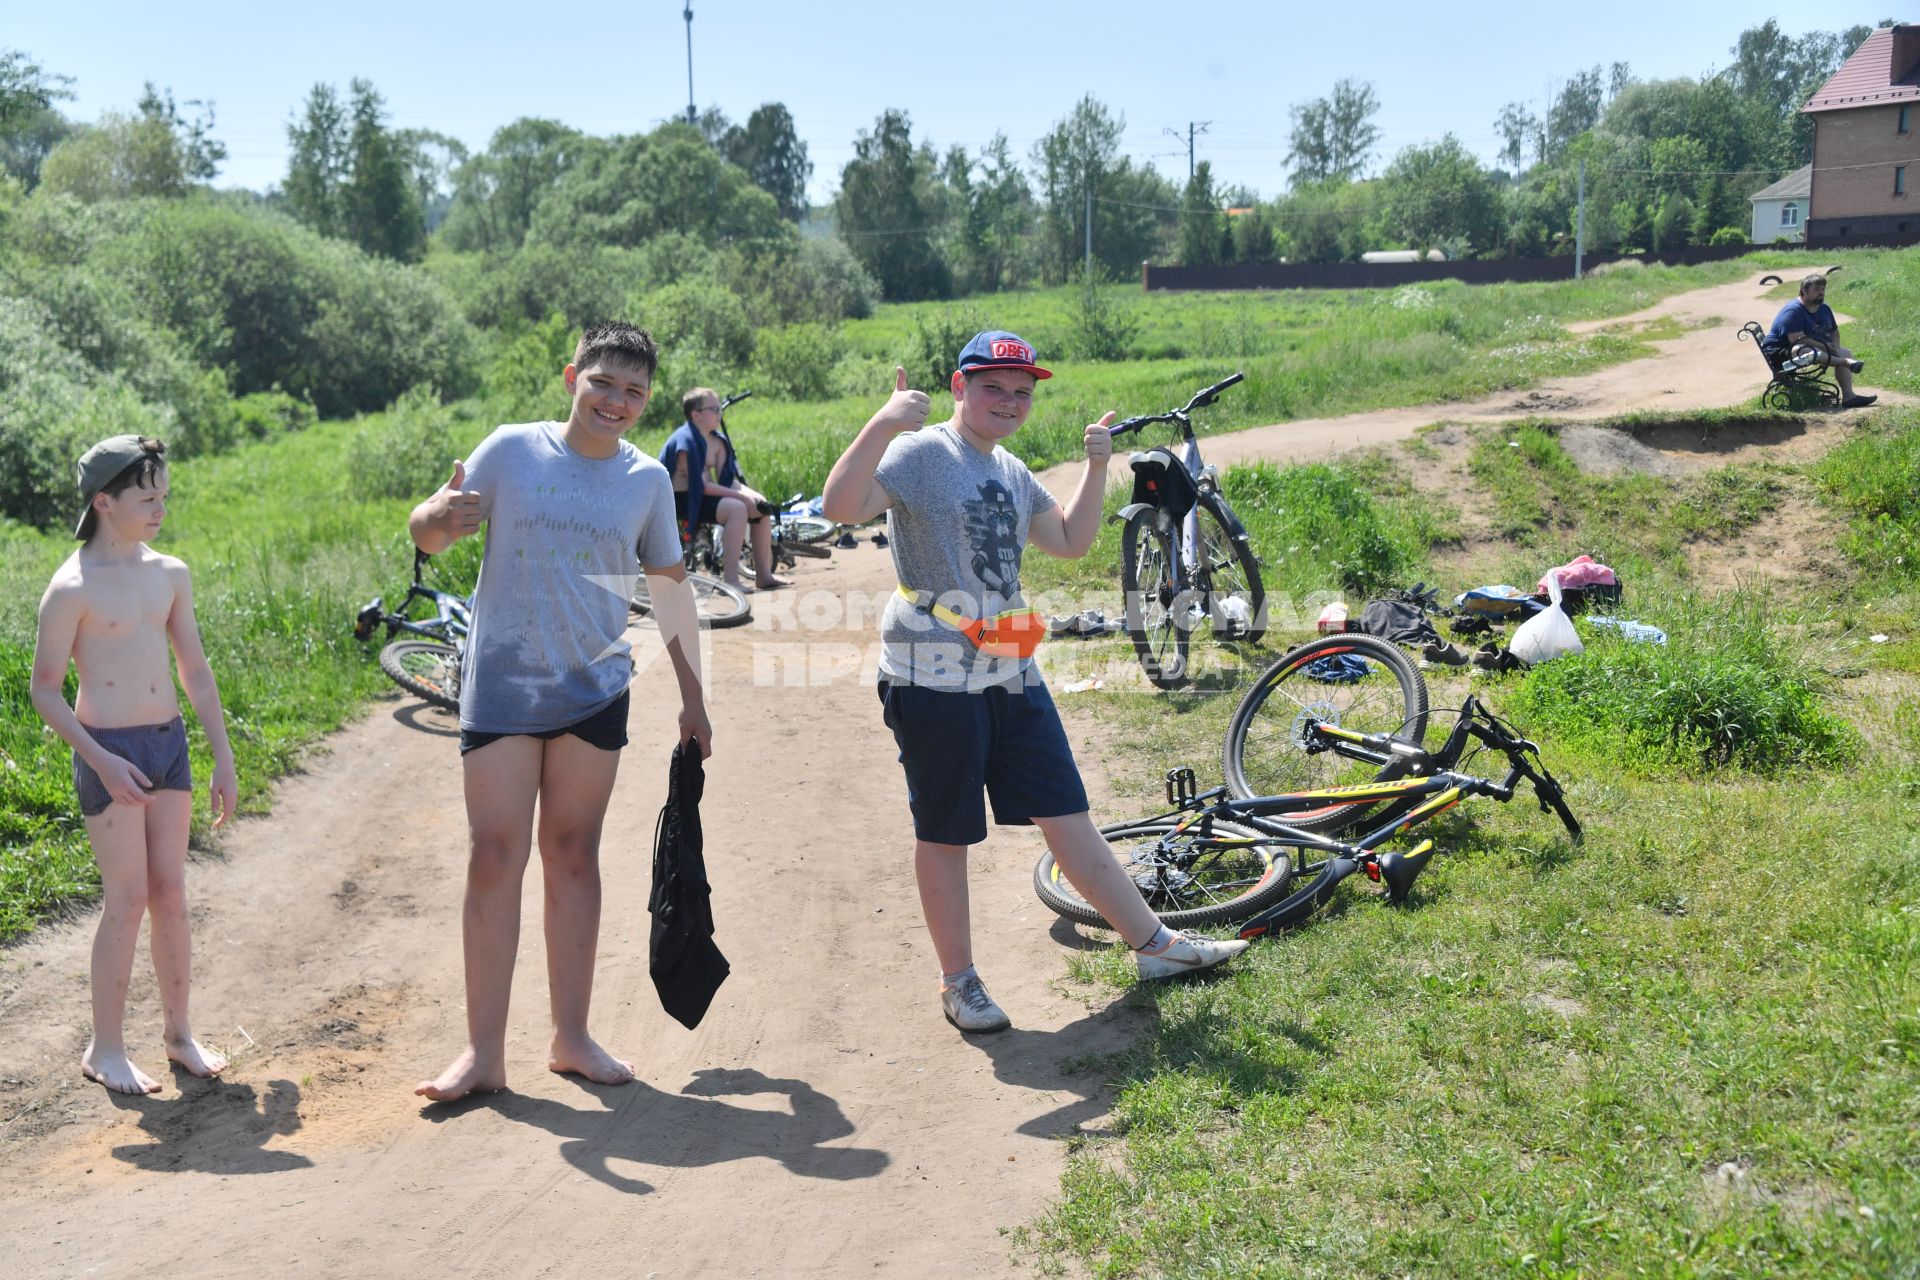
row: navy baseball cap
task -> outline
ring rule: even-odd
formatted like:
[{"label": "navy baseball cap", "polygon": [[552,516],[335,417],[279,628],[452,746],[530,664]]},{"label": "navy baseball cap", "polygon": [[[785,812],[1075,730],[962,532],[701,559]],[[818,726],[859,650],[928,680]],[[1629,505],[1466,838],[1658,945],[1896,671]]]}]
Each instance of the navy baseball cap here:
[{"label": "navy baseball cap", "polygon": [[1052,377],[1051,371],[1036,365],[1033,347],[1017,336],[1007,331],[986,331],[975,336],[959,353],[956,369],[963,373],[992,368],[1013,369],[1029,373],[1039,380]]}]

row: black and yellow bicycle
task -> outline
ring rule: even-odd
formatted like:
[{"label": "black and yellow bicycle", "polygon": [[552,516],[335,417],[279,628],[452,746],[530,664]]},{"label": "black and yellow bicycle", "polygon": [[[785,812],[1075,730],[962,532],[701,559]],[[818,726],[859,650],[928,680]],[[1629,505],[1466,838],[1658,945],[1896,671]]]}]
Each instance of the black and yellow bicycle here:
[{"label": "black and yellow bicycle", "polygon": [[[1223,786],[1199,793],[1192,768],[1176,768],[1167,774],[1169,812],[1101,829],[1150,908],[1170,927],[1236,924],[1238,937],[1250,939],[1303,924],[1330,900],[1341,881],[1358,872],[1383,885],[1388,902],[1401,902],[1436,851],[1430,838],[1405,851],[1387,845],[1471,795],[1509,802],[1522,782],[1530,783],[1543,812],[1556,813],[1576,843],[1583,835],[1558,783],[1542,762],[1537,748],[1470,694],[1457,712],[1432,712],[1458,717],[1446,741],[1431,753],[1397,733],[1368,733],[1316,718],[1299,725],[1300,748],[1310,755],[1328,753],[1378,769],[1382,776],[1372,782],[1237,799]],[[1107,922],[1076,892],[1047,853],[1034,870],[1035,891],[1048,908],[1077,923],[1108,927]],[[1323,812],[1331,805],[1349,806],[1366,831],[1346,839],[1288,824],[1290,815]],[[1509,767],[1499,779],[1459,771],[1483,750],[1504,756]]]}]

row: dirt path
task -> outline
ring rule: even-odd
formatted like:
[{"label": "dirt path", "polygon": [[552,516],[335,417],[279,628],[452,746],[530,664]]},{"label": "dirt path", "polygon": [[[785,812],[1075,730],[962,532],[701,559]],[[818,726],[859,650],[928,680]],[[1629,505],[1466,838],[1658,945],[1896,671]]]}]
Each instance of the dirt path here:
[{"label": "dirt path", "polygon": [[[1055,987],[1072,934],[1058,928],[1028,887],[1036,838],[1002,829],[974,856],[975,929],[982,969],[1019,1029],[972,1044],[945,1026],[913,886],[904,792],[871,686],[871,612],[893,586],[889,556],[865,544],[800,572],[800,590],[757,599],[755,626],[712,636],[717,752],[709,770],[709,856],[720,941],[735,969],[703,1027],[690,1033],[662,1015],[645,971],[650,844],[670,738],[671,683],[658,665],[641,674],[624,775],[609,815],[596,1028],[607,1045],[637,1060],[642,1084],[618,1090],[586,1086],[545,1072],[544,972],[537,882],[528,886],[510,1044],[513,1092],[473,1105],[423,1109],[408,1090],[457,1051],[464,1032],[457,947],[464,827],[452,721],[408,703],[381,703],[281,787],[272,818],[242,823],[219,860],[193,866],[196,1027],[236,1059],[219,1083],[174,1076],[155,1099],[118,1099],[82,1082],[75,1066],[88,1032],[87,962],[93,919],[44,929],[0,959],[0,1189],[12,1275],[238,1274],[568,1276],[611,1268],[633,1275],[993,1275],[1015,1269],[1007,1233],[1040,1214],[1057,1194],[1065,1133],[1102,1125],[1107,1105],[1096,1075],[1067,1065],[1137,1038],[1148,1013],[1127,999],[1090,1009]],[[1758,287],[1740,284],[1671,298],[1653,313],[1724,317],[1729,323],[1661,344],[1659,357],[1487,401],[1286,424],[1208,441],[1210,459],[1304,459],[1401,437],[1436,418],[1596,417],[1638,407],[1732,405],[1757,391],[1759,359],[1729,336],[1733,321],[1768,311]],[[151,974],[137,973],[129,1023],[139,1062],[157,1070],[159,1017]],[[1092,750],[1081,753],[1097,811],[1112,792]]]}]

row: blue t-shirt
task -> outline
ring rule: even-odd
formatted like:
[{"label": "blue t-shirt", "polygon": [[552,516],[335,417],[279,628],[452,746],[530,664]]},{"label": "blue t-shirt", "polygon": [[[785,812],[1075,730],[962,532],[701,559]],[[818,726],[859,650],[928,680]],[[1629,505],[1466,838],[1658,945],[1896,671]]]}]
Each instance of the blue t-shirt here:
[{"label": "blue t-shirt", "polygon": [[610,459],[591,459],[575,452],[563,439],[564,423],[501,425],[476,448],[466,462],[466,490],[478,493],[487,530],[461,684],[461,726],[472,731],[507,734],[545,732],[575,723],[605,707],[625,690],[631,679],[630,645],[623,639],[634,581],[643,563],[657,567],[678,564],[681,554],[670,481],[663,467],[624,440]]},{"label": "blue t-shirt", "polygon": [[1837,336],[1837,321],[1830,307],[1823,302],[1819,307],[1811,310],[1799,299],[1795,298],[1787,303],[1778,314],[1762,345],[1772,350],[1785,350],[1789,345],[1789,334],[1804,333],[1826,342],[1834,341]]}]

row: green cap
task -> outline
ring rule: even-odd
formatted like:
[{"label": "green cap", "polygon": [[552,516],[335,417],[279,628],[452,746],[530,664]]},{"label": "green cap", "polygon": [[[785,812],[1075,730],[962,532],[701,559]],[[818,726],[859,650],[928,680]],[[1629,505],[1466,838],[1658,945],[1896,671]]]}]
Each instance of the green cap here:
[{"label": "green cap", "polygon": [[150,455],[160,456],[164,447],[157,442],[134,434],[125,434],[103,440],[88,449],[77,463],[77,481],[84,505],[75,533],[76,539],[83,541],[91,537],[96,522],[95,513],[91,505],[92,498],[124,471]]}]

